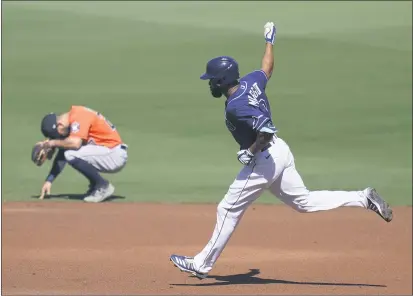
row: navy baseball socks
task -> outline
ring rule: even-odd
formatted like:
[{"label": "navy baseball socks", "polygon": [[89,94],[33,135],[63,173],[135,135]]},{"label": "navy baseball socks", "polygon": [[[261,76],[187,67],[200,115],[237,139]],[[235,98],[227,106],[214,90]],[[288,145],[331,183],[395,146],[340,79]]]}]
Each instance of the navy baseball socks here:
[{"label": "navy baseball socks", "polygon": [[100,187],[106,187],[109,183],[108,181],[101,177],[101,176],[98,171],[94,166],[82,159],[78,158],[74,158],[74,159],[68,162],[71,166],[79,172],[88,179],[90,183],[89,187],[99,188]]}]

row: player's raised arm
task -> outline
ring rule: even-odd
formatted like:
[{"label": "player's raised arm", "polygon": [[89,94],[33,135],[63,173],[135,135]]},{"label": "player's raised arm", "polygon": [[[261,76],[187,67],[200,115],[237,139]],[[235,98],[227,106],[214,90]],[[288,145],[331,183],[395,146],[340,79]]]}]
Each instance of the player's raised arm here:
[{"label": "player's raised arm", "polygon": [[264,27],[264,35],[266,43],[265,48],[265,52],[262,60],[262,64],[261,68],[264,73],[265,73],[268,79],[271,77],[274,65],[273,45],[274,45],[276,38],[276,28],[273,22],[267,22]]}]

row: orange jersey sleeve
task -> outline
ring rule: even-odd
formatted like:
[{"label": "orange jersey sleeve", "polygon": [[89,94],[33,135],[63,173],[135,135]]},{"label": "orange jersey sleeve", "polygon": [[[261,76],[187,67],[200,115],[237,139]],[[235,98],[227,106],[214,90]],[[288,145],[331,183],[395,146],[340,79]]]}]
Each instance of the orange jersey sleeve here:
[{"label": "orange jersey sleeve", "polygon": [[70,136],[76,136],[81,138],[92,144],[105,146],[111,148],[123,143],[122,142],[121,138],[115,126],[100,113],[92,109],[82,106],[72,106],[72,107],[69,113],[69,121],[71,129]]}]

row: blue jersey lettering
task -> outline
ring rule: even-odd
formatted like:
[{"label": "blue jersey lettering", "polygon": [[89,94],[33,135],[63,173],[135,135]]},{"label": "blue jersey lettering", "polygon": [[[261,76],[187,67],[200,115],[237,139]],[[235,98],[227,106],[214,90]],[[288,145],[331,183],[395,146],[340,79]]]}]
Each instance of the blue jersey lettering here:
[{"label": "blue jersey lettering", "polygon": [[265,93],[265,89],[268,79],[264,72],[260,70],[258,70],[248,74],[240,79],[240,86],[234,94],[233,94],[227,99],[225,111],[225,121],[228,129],[236,141],[240,145],[240,149],[248,149],[255,141],[257,136],[257,132],[260,131],[271,133],[275,133],[277,129],[275,127],[272,122],[269,102]]}]

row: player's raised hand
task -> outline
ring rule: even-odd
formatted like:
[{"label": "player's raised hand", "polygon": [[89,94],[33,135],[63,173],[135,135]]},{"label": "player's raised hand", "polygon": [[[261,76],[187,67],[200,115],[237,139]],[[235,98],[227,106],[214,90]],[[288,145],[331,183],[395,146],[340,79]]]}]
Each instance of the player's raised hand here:
[{"label": "player's raised hand", "polygon": [[276,38],[276,28],[274,23],[272,22],[267,22],[264,27],[264,33],[265,41],[268,43],[272,43],[270,44],[274,45]]}]

